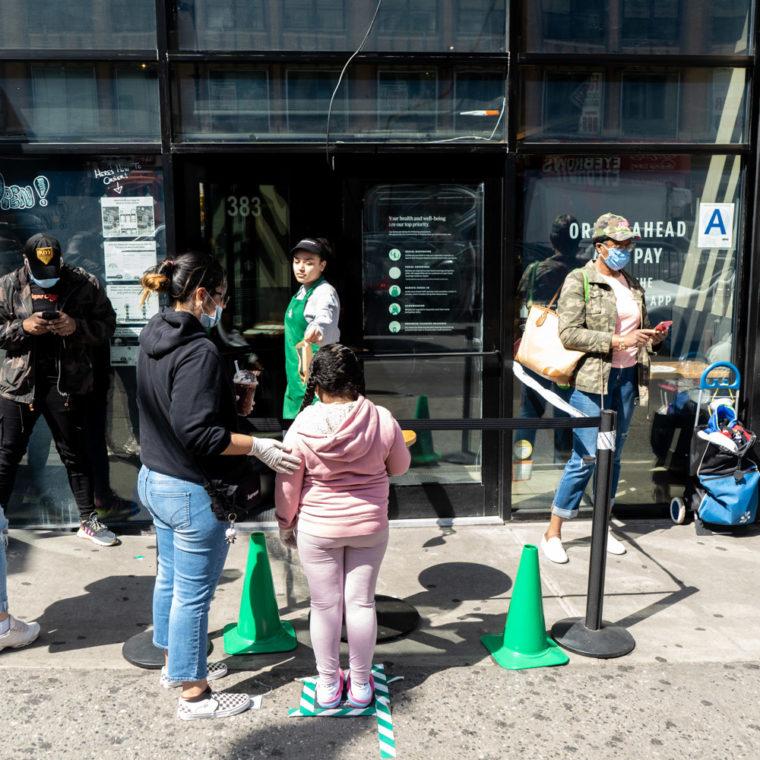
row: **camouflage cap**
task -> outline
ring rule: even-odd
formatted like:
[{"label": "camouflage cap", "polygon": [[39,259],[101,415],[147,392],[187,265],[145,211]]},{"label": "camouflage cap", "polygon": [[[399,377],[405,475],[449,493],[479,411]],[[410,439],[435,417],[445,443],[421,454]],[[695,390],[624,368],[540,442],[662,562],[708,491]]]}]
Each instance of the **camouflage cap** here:
[{"label": "camouflage cap", "polygon": [[611,213],[605,213],[596,220],[592,234],[592,239],[599,237],[605,237],[617,241],[624,241],[636,237],[630,228],[628,220],[621,216]]}]

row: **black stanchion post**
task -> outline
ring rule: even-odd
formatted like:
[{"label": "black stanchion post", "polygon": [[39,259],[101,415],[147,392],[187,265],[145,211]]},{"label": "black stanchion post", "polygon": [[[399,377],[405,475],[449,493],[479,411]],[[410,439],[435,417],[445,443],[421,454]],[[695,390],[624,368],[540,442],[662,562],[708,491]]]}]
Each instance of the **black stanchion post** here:
[{"label": "black stanchion post", "polygon": [[615,443],[616,412],[602,409],[597,445],[596,485],[594,503],[586,614],[585,618],[570,618],[561,620],[554,624],[551,631],[552,638],[568,651],[597,658],[612,658],[628,654],[635,646],[635,641],[626,629],[603,622],[602,615],[606,561],[606,550],[610,512]]}]

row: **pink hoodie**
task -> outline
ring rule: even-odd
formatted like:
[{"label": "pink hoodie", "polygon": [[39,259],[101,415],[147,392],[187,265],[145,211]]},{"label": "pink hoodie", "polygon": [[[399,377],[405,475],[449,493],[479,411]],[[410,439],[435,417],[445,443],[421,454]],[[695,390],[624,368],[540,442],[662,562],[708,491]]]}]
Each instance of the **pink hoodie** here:
[{"label": "pink hoodie", "polygon": [[332,434],[318,434],[308,429],[313,413],[308,408],[297,416],[284,441],[302,460],[302,466],[292,475],[277,474],[275,495],[277,521],[282,529],[294,528],[295,522],[305,533],[323,537],[345,537],[371,534],[385,529],[389,525],[387,512],[389,488],[388,475],[400,475],[408,470],[411,455],[405,445],[401,429],[389,411],[360,396],[357,405],[345,422]]}]

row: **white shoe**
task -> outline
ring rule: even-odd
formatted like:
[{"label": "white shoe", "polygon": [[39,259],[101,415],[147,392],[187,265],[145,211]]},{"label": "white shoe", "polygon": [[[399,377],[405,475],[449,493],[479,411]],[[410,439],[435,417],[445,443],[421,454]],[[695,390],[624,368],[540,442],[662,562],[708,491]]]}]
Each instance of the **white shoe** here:
[{"label": "white shoe", "polygon": [[608,532],[606,551],[607,549],[607,553],[615,555],[622,555],[627,552],[626,548],[620,541],[616,539],[611,532]]},{"label": "white shoe", "polygon": [[560,564],[568,563],[568,557],[562,545],[561,538],[554,536],[547,540],[543,535],[540,544],[542,550],[545,556],[551,561]]},{"label": "white shoe", "polygon": [[37,622],[28,623],[18,620],[9,614],[10,628],[6,633],[0,636],[0,650],[7,648],[21,648],[33,642],[38,636],[41,628]]},{"label": "white shoe", "polygon": [[178,707],[178,717],[184,720],[226,717],[238,714],[247,710],[252,706],[251,700],[248,694],[224,692],[215,692],[208,689],[203,699],[196,701],[185,700],[180,696]]}]

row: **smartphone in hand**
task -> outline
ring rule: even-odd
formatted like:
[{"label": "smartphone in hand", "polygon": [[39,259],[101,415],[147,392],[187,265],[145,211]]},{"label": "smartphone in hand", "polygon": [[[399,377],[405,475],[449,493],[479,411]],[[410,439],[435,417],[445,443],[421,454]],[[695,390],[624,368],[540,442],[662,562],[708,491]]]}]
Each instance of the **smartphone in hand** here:
[{"label": "smartphone in hand", "polygon": [[670,329],[673,323],[671,319],[670,321],[662,321],[654,327],[655,332],[664,332]]},{"label": "smartphone in hand", "polygon": [[49,320],[54,320],[59,318],[60,314],[57,310],[46,310],[41,312],[41,317],[46,320],[51,321]]}]

